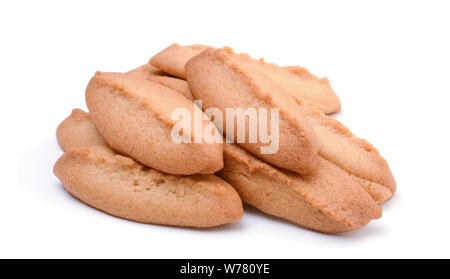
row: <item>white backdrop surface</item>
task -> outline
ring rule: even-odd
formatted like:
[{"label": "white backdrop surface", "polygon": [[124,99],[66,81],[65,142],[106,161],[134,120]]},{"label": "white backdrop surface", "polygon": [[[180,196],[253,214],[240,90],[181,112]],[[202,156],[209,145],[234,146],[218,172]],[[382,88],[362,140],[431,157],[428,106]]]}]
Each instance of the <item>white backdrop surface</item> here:
[{"label": "white backdrop surface", "polygon": [[[0,91],[3,97],[1,108],[1,135],[0,238],[0,257],[73,258],[85,257],[94,258],[211,258],[351,258],[450,257],[450,220],[449,146],[450,64],[450,7],[447,1],[274,1],[72,1],[1,1],[0,7]],[[113,217],[86,206],[65,191],[52,173],[53,164],[62,152],[56,143],[55,128],[76,106],[85,109],[84,92],[87,82],[96,71],[126,71],[147,62],[151,56],[174,42],[185,44],[199,43],[220,47],[225,45],[281,65],[298,65],[306,67],[319,76],[327,76],[342,102],[343,111],[335,116],[359,136],[374,144],[388,161],[398,184],[398,192],[394,198],[383,206],[383,217],[358,231],[332,236],[311,232],[248,207],[242,220],[234,224],[207,230],[200,230],[139,224]]]}]

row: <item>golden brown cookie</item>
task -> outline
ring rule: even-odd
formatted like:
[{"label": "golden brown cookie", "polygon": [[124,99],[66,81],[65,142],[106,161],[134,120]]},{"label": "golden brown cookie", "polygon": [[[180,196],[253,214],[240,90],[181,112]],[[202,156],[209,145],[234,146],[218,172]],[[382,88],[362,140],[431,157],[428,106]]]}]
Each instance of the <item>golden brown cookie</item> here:
[{"label": "golden brown cookie", "polygon": [[345,171],[319,156],[317,167],[311,175],[303,176],[276,168],[262,161],[234,144],[225,144],[224,149],[225,167],[217,174],[233,186],[244,201],[269,214],[283,218],[310,229],[326,233],[339,233],[359,229],[373,219],[381,217],[382,210],[370,197]]},{"label": "golden brown cookie", "polygon": [[353,135],[351,131],[340,122],[326,115],[317,109],[305,107],[306,114],[311,123],[319,141],[319,155],[332,162],[350,174],[372,197],[376,202],[381,203],[391,198],[394,194],[396,190],[396,182],[385,159],[379,153],[370,143]]},{"label": "golden brown cookie", "polygon": [[295,99],[297,103],[315,107],[327,114],[335,113],[341,110],[341,104],[339,98],[333,90],[327,78],[320,78],[310,73],[307,69],[296,66],[280,67],[275,64],[265,62],[264,59],[253,59],[247,54],[240,54],[234,53],[232,49],[227,47],[222,48],[231,55],[235,56],[235,60],[244,65],[269,77],[277,84]]},{"label": "golden brown cookie", "polygon": [[127,157],[115,154],[111,149],[100,146],[93,146],[86,148],[70,149],[59,158],[54,167],[54,173],[60,180],[68,192],[88,204],[109,214],[138,222],[179,226],[202,227],[212,227],[237,221],[243,216],[242,202],[233,187],[214,175],[203,175],[183,176],[166,174],[139,164]]},{"label": "golden brown cookie", "polygon": [[[70,150],[66,156],[72,159],[61,159],[55,168],[68,191],[83,201],[110,214],[132,220],[148,223],[203,227],[212,226],[233,222],[239,220],[243,214],[242,204],[237,194],[230,185],[212,175],[181,176],[164,174],[155,170],[141,166],[129,158],[119,155],[109,148],[107,144],[95,127],[88,113],[78,109],[73,109],[72,114],[59,125],[57,135],[58,141],[64,150]],[[205,193],[204,198],[192,208],[192,202],[189,197],[201,195],[197,190]],[[94,181],[89,181],[89,173],[84,171],[77,171],[77,168],[92,171],[96,169],[100,171],[93,176],[98,176]],[[163,204],[157,207],[156,202],[164,202],[164,191],[171,195],[172,200],[166,201],[169,205]],[[180,210],[172,205],[185,206],[185,210]],[[124,180],[118,181],[115,175],[123,176]],[[123,206],[131,203],[137,203],[131,207]],[[81,158],[79,163],[74,162],[75,158]],[[136,180],[142,184],[135,185],[135,179],[140,178]],[[168,182],[164,185],[161,184],[163,180]],[[121,169],[115,174],[115,168]],[[213,187],[217,187],[217,192],[214,191]],[[90,162],[89,157],[95,159]],[[152,192],[146,188],[153,188]],[[146,207],[148,203],[153,207]],[[72,165],[78,166],[72,169]],[[122,182],[128,180],[128,184]],[[157,182],[152,184],[152,180]],[[184,191],[185,195],[180,195]],[[132,185],[129,184],[132,179]]]},{"label": "golden brown cookie", "polygon": [[191,93],[188,85],[186,81],[181,79],[168,76],[155,67],[148,64],[146,64],[126,73],[133,75],[141,77],[170,88],[182,94],[189,99],[193,101],[193,97]]},{"label": "golden brown cookie", "polygon": [[269,76],[284,89],[299,103],[303,103],[306,105],[315,107],[326,114],[330,114],[338,112],[341,110],[341,103],[339,98],[332,88],[327,78],[320,78],[312,74],[305,68],[297,66],[280,67],[272,63],[267,63],[262,59],[256,60],[246,56],[249,63],[253,64],[256,69]]},{"label": "golden brown cookie", "polygon": [[59,144],[63,150],[67,150],[70,148],[75,148],[86,147],[94,145],[99,146],[109,146],[101,135],[100,135],[90,117],[89,114],[79,109],[73,109],[71,115],[64,120],[58,127],[56,132],[57,138]]},{"label": "golden brown cookie", "polygon": [[194,128],[190,134],[181,135],[188,141],[179,143],[173,142],[172,129],[179,121],[171,118],[175,109],[185,109],[191,114],[191,126],[194,126],[194,113],[202,115],[202,111],[189,100],[177,92],[167,87],[129,74],[111,73],[103,73],[97,72],[90,82],[86,90],[86,102],[96,127],[111,147],[121,153],[129,156],[145,165],[167,173],[188,175],[200,173],[205,174],[214,173],[223,167],[223,148],[221,135],[214,127],[208,117],[204,114],[204,119],[200,124],[203,130],[214,129],[211,133],[215,140],[210,143],[204,140],[199,143],[194,143]]},{"label": "golden brown cookie", "polygon": [[[320,78],[312,74],[306,68],[295,66],[280,67],[275,64],[265,62],[264,59],[252,59],[248,54],[233,54],[241,59],[241,63],[244,63],[256,70],[268,76],[294,98],[297,102],[306,104],[317,108],[327,114],[335,113],[341,110],[341,104],[338,97],[332,88],[327,78]],[[163,71],[186,80],[186,76],[184,67],[188,60],[209,47],[204,45],[182,46],[177,44],[173,44],[156,55],[150,61],[150,63]],[[233,50],[226,48],[231,52]]]},{"label": "golden brown cookie", "polygon": [[189,59],[205,50],[208,46],[201,45],[181,46],[176,43],[174,43],[151,58],[149,63],[163,71],[179,78],[186,79],[185,68],[185,64]]},{"label": "golden brown cookie", "polygon": [[[356,138],[351,132],[338,121],[327,116],[316,108],[297,102],[298,106],[302,108],[304,114],[311,124],[319,142],[319,154],[349,173],[360,185],[369,192],[375,201],[381,203],[391,198],[395,192],[397,186],[387,163],[380,155],[377,150],[364,140]],[[219,97],[239,92],[240,89],[234,87],[238,80],[247,79],[249,75],[262,92],[273,92],[273,86],[266,80],[271,80],[267,76],[260,74],[258,79],[254,78],[259,72],[252,67],[247,67],[248,63],[243,63],[242,55],[234,55],[229,49],[219,50],[208,49],[187,63],[188,83],[191,70],[194,75],[196,70],[205,73],[226,63],[222,62],[207,63],[207,56],[214,57],[231,57],[234,62],[229,64],[233,71],[227,70],[227,78],[219,81],[203,80],[196,80],[196,84],[191,84],[191,91],[198,99],[196,89],[207,93],[215,98],[215,102],[222,102]],[[245,98],[241,95],[234,97],[236,105]],[[203,99],[203,105],[208,108],[208,103]],[[220,82],[221,88],[217,87],[215,82]],[[196,60],[203,60],[194,64]]]},{"label": "golden brown cookie", "polygon": [[[223,125],[218,124],[219,130],[221,126],[224,133],[229,137],[234,134],[234,141],[253,154],[267,162],[279,167],[303,174],[310,172],[315,168],[315,160],[318,149],[317,140],[310,124],[304,115],[302,107],[298,106],[294,99],[268,77],[256,71],[244,64],[240,63],[240,59],[225,49],[217,49],[209,48],[188,61],[185,68],[189,86],[194,97],[202,100],[204,108],[217,108],[223,113]],[[271,108],[279,109],[279,147],[277,152],[273,154],[262,154],[261,147],[265,146],[260,139],[255,143],[249,142],[250,130],[247,123],[246,131],[247,135],[245,142],[238,142],[236,131],[227,131],[227,108],[255,109],[259,111],[265,109],[271,119]],[[237,116],[233,118],[236,123]],[[238,124],[234,124],[235,130]]]}]

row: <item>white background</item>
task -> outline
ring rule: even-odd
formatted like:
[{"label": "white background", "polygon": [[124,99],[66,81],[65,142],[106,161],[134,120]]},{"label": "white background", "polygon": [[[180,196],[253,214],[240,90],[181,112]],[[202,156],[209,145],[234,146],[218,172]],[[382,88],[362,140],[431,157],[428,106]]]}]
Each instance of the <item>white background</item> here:
[{"label": "white background", "polygon": [[[0,257],[75,258],[83,257],[166,258],[252,257],[263,258],[347,258],[450,257],[450,186],[449,179],[450,141],[448,108],[450,104],[450,7],[446,1],[312,1],[308,3],[275,1],[207,1],[201,2],[135,1],[0,1],[0,66],[1,120],[0,247]],[[336,116],[357,135],[372,142],[388,161],[398,184],[398,194],[383,206],[383,217],[358,231],[335,236],[316,233],[268,216],[248,207],[242,220],[234,224],[207,230],[199,230],[139,224],[109,216],[85,205],[67,194],[52,173],[53,164],[61,153],[55,139],[55,129],[74,107],[84,108],[84,92],[86,84],[95,71],[126,71],[147,62],[151,56],[173,42],[184,44],[200,43],[220,47],[225,45],[281,65],[298,65],[306,67],[319,76],[327,76],[342,102],[344,110]]]}]

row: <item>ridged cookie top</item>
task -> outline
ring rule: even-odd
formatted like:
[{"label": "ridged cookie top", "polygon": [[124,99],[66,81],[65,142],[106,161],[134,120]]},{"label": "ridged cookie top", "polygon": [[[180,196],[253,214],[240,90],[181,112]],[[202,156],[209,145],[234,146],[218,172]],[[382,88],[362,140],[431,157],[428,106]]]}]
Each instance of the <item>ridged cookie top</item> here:
[{"label": "ridged cookie top", "polygon": [[[216,140],[212,144],[205,141],[194,143],[194,128],[191,134],[182,133],[183,138],[189,142],[175,143],[171,135],[173,126],[179,122],[171,119],[172,113],[175,109],[182,109],[188,111],[191,117],[191,126],[194,127],[194,113],[203,116],[203,112],[191,101],[175,91],[169,88],[132,75],[116,73],[102,73],[98,72],[91,80],[86,90],[86,102],[94,122],[100,133],[112,148],[133,158],[146,165],[167,173],[180,174],[213,173],[223,167],[221,135],[215,128],[212,133]],[[209,127],[214,127],[208,117],[204,116],[203,120],[200,124],[204,130]]]},{"label": "ridged cookie top", "polygon": [[177,121],[171,119],[171,114],[175,108],[187,108],[192,113],[195,108],[192,103],[186,98],[181,96],[169,88],[165,86],[152,82],[147,82],[139,78],[119,73],[107,73],[97,72],[92,81],[100,86],[106,86],[110,87],[115,91],[112,93],[118,97],[122,97],[137,103],[140,107],[149,111],[156,117],[171,127],[177,123]]},{"label": "ridged cookie top", "polygon": [[[261,143],[251,143],[247,140],[239,144],[252,153],[266,161],[283,168],[300,173],[308,173],[314,168],[316,155],[318,150],[317,140],[310,124],[304,115],[302,107],[298,106],[294,99],[268,77],[249,67],[227,49],[214,49],[210,48],[190,60],[186,65],[187,79],[192,93],[196,99],[201,99],[205,108],[219,108],[225,116],[228,108],[258,109],[267,109],[269,117],[272,108],[279,109],[279,150],[274,154],[261,154]],[[226,127],[226,117],[224,117],[223,128]],[[223,131],[229,136],[230,131]]]},{"label": "ridged cookie top", "polygon": [[358,229],[366,225],[369,221],[380,217],[382,210],[360,186],[344,171],[322,157],[318,157],[318,165],[314,172],[309,175],[304,176],[276,168],[262,161],[235,145],[227,143],[224,147],[225,168],[217,174],[236,187],[243,200],[270,214],[291,220],[303,226],[316,230],[329,233],[335,233]]},{"label": "ridged cookie top", "polygon": [[180,78],[186,79],[185,64],[189,59],[205,50],[208,46],[201,45],[181,46],[176,43],[174,43],[151,58],[149,63],[154,66],[165,72]]},{"label": "ridged cookie top", "polygon": [[313,106],[328,114],[340,111],[341,105],[338,97],[331,87],[327,78],[320,78],[310,73],[307,69],[296,66],[280,67],[276,64],[265,62],[265,59],[253,59],[247,54],[235,54],[231,48],[225,47],[223,49],[249,67],[269,77],[295,99],[297,103]]}]

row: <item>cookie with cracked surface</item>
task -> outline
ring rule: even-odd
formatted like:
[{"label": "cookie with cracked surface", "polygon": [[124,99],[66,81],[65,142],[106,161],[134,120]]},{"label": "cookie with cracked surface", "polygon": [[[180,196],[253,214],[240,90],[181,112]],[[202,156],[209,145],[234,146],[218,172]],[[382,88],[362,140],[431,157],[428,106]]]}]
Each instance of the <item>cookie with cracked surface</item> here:
[{"label": "cookie with cracked surface", "polygon": [[332,88],[327,78],[320,78],[312,74],[305,68],[297,66],[293,66],[281,67],[273,63],[266,62],[263,58],[257,59],[253,59],[247,54],[242,54],[234,53],[231,48],[226,47],[222,49],[232,55],[233,55],[235,60],[244,65],[269,77],[284,90],[295,99],[297,103],[315,107],[327,114],[339,112],[341,108],[340,100]]},{"label": "cookie with cracked surface", "polygon": [[232,185],[236,189],[243,201],[269,214],[289,220],[306,228],[326,233],[338,233],[360,229],[373,219],[381,217],[382,210],[360,186],[344,171],[319,155],[317,168],[309,175],[304,176],[276,168],[262,161],[234,144],[225,144],[224,149],[225,167],[216,174]]},{"label": "cookie with cracked surface", "polygon": [[174,142],[172,136],[172,128],[179,122],[171,118],[174,110],[179,109],[187,110],[191,116],[191,124],[194,128],[194,114],[204,115],[202,111],[190,100],[170,88],[132,75],[117,73],[105,73],[97,72],[88,85],[86,91],[86,102],[92,118],[99,132],[113,149],[134,159],[145,165],[167,173],[188,175],[193,174],[212,174],[223,167],[223,152],[222,137],[205,114],[201,124],[204,131],[209,129],[214,141],[203,140],[199,143],[194,143],[194,133],[183,133],[181,137],[187,137],[180,143]]},{"label": "cookie with cracked surface", "polygon": [[[226,136],[231,138],[245,149],[267,162],[279,167],[303,174],[310,172],[315,168],[318,146],[316,137],[309,122],[305,116],[302,107],[298,106],[294,99],[268,77],[249,67],[226,49],[217,49],[209,48],[188,61],[186,68],[187,79],[191,92],[196,99],[201,99],[204,108],[218,108],[225,116],[222,123],[215,122],[219,128]],[[267,113],[267,119],[272,119],[272,109],[279,109],[279,132],[278,151],[271,154],[262,154],[262,148],[268,146],[257,135],[256,131],[249,128],[253,122],[260,123],[260,114],[252,118],[247,116],[245,126],[246,134],[245,142],[238,142],[237,126],[242,124],[233,125],[235,130],[227,131],[228,108],[241,108],[245,111],[266,109]],[[256,135],[257,141],[253,143],[248,139]],[[232,120],[236,123],[237,117]],[[269,125],[271,121],[267,120]]]},{"label": "cookie with cracked surface", "polygon": [[[332,88],[327,78],[320,78],[311,73],[305,68],[297,66],[289,66],[281,67],[273,63],[264,62],[264,59],[252,59],[248,54],[234,54],[250,67],[270,77],[287,92],[298,102],[313,106],[328,114],[339,112],[341,108],[341,103],[338,97]],[[181,46],[177,44],[173,44],[156,55],[149,62],[163,71],[167,72],[183,79],[186,79],[185,66],[188,60],[204,51],[208,46],[201,45],[185,46]]]},{"label": "cookie with cracked surface", "polygon": [[54,167],[54,172],[66,189],[70,193],[87,204],[115,216],[138,222],[167,225],[197,227],[212,227],[237,221],[243,216],[242,201],[232,186],[213,175],[203,175],[183,176],[166,174],[144,166],[127,157],[122,156],[103,146],[91,146],[86,148],[70,149],[59,158]]},{"label": "cookie with cracked surface", "polygon": [[[326,115],[318,109],[305,104],[297,103],[298,106],[302,108],[303,114],[312,127],[317,138],[318,142],[318,153],[347,172],[365,189],[366,189],[376,202],[380,203],[384,202],[392,197],[396,190],[396,184],[392,174],[386,161],[372,145],[365,141],[356,137],[342,124],[338,121]],[[244,79],[248,77],[248,72],[259,73],[250,67],[246,67],[247,64],[242,62],[242,58],[233,54],[229,48],[221,51],[222,55],[234,58],[234,65],[241,66],[234,69],[248,69],[245,71],[240,70],[228,71],[227,76],[229,77],[220,81],[222,85],[220,88],[204,80],[198,80],[196,84],[192,84],[191,89],[195,96],[197,87],[201,91],[205,91],[209,92],[209,98],[220,98],[220,96],[230,94],[230,91],[239,92],[239,89],[232,87],[236,80]],[[204,72],[211,69],[200,67],[208,67],[212,69],[219,66],[213,64],[208,66],[206,58],[202,58],[203,62],[196,65],[189,66],[190,63],[195,61],[213,50],[209,49],[203,53],[195,57],[189,61],[186,68],[188,71],[188,83],[189,81],[189,72],[199,71]],[[258,80],[252,77],[252,79],[259,87],[261,91],[266,92],[274,91],[272,86],[265,80],[270,80],[264,74],[259,77],[265,77]],[[239,103],[244,97],[235,95],[236,103]],[[203,104],[209,105],[203,99]],[[217,96],[212,92],[218,92]],[[221,50],[215,50],[216,53]]]}]

